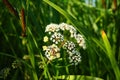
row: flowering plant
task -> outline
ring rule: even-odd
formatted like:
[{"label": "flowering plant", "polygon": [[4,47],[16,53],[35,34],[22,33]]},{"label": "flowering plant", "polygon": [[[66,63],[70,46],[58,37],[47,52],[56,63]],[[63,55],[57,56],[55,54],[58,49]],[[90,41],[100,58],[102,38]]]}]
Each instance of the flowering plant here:
[{"label": "flowering plant", "polygon": [[[80,34],[79,34],[75,28],[71,25],[65,24],[67,23],[56,24],[50,23],[52,24],[47,25],[45,31],[45,33],[47,33],[46,37],[45,35],[43,40],[45,44],[46,43],[47,44],[43,46],[43,51],[45,52],[45,56],[49,59],[48,60],[52,61],[52,60],[60,58],[63,53],[62,54],[63,49],[67,54],[66,53],[66,58],[68,59],[70,64],[77,65],[80,61],[81,63],[81,57],[80,52],[76,47],[80,46],[78,47],[85,49],[86,49],[86,46],[84,37]],[[50,45],[47,45],[48,44]]]}]

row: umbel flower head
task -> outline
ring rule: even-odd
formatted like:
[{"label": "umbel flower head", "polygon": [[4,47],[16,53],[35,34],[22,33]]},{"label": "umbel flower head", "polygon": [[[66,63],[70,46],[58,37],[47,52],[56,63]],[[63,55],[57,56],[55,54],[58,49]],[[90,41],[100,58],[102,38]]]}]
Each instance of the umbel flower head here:
[{"label": "umbel flower head", "polygon": [[[71,25],[64,23],[59,24],[55,24],[51,23],[52,24],[47,25],[45,31],[45,33],[49,33],[43,38],[43,40],[45,44],[43,47],[43,51],[45,52],[45,55],[48,59],[49,60],[51,61],[55,59],[60,58],[63,53],[59,53],[62,52],[60,51],[64,49],[67,52],[65,53],[69,56],[65,56],[68,58],[70,64],[71,63],[73,65],[77,65],[80,61],[81,63],[81,57],[80,53],[77,48],[76,46],[78,46],[84,49],[86,49],[86,46],[84,38],[81,34],[79,34],[75,28]],[[49,44],[47,43],[48,41],[49,43]]]},{"label": "umbel flower head", "polygon": [[58,43],[63,41],[64,39],[63,40],[63,35],[61,33],[55,32],[53,32],[55,33],[51,35],[50,39],[53,43],[58,44]]},{"label": "umbel flower head", "polygon": [[56,24],[50,24],[46,26],[45,32],[49,32],[50,35],[52,31],[53,32],[59,31],[59,26]]},{"label": "umbel flower head", "polygon": [[53,44],[49,46],[48,46],[45,51],[45,54],[48,59],[51,60],[56,59],[54,58],[59,58],[60,56],[60,51],[59,53],[60,49],[56,46],[58,45]]}]

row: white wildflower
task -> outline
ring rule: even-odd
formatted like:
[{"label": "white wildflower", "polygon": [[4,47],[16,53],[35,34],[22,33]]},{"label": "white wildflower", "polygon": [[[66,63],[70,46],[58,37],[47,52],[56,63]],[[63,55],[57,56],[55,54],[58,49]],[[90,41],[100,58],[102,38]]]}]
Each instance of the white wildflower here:
[{"label": "white wildflower", "polygon": [[85,41],[82,35],[78,34],[74,36],[76,37],[75,38],[80,47],[83,47],[81,48],[86,49],[86,46]]},{"label": "white wildflower", "polygon": [[58,45],[53,44],[53,45],[48,46],[46,50],[45,49],[45,54],[48,59],[51,60],[55,59],[60,57],[60,52],[59,54],[60,49],[56,46]]},{"label": "white wildflower", "polygon": [[47,50],[47,46],[42,46],[43,50],[43,51]]},{"label": "white wildflower", "polygon": [[73,65],[77,65],[80,61],[81,63],[81,57],[79,52],[75,50],[74,49],[71,53],[69,50],[69,55],[70,53],[69,58],[70,61],[69,62]]},{"label": "white wildflower", "polygon": [[61,23],[60,25],[59,23],[59,27],[62,31],[67,30],[69,31],[71,35],[70,36],[70,37],[74,37],[74,36],[76,33],[76,29],[71,25],[69,25],[65,23]]},{"label": "white wildflower", "polygon": [[48,37],[46,35],[43,40],[45,42],[49,41],[48,40]]},{"label": "white wildflower", "polygon": [[[86,49],[86,45],[84,37],[80,34],[77,34],[77,30],[71,25],[64,23],[58,24],[60,25],[56,24],[50,23],[52,24],[47,25],[45,31],[46,32],[48,32],[50,37],[48,38],[46,35],[43,40],[44,42],[48,42],[48,44],[54,43],[51,45],[47,46],[43,46],[43,51],[45,51],[45,56],[50,60],[57,59],[55,58],[60,58],[60,52],[61,48],[67,50],[65,51],[69,54],[65,55],[68,56],[69,62],[74,65],[77,65],[80,61],[81,63],[81,57],[80,52],[77,51],[76,46],[77,44],[84,49]],[[71,39],[76,39],[74,40],[70,41]]]},{"label": "white wildflower", "polygon": [[53,43],[58,44],[58,43],[63,41],[64,39],[63,40],[63,35],[60,33],[55,32],[51,37],[50,39]]},{"label": "white wildflower", "polygon": [[75,44],[71,41],[69,41],[65,42],[65,44],[63,46],[64,49],[73,50],[75,48]]},{"label": "white wildflower", "polygon": [[61,23],[60,25],[59,23],[59,28],[64,31],[65,30],[69,30],[69,25],[65,23]]},{"label": "white wildflower", "polygon": [[71,37],[75,37],[73,36],[76,35],[76,31],[77,32],[75,28],[74,27],[70,25],[69,28],[69,32],[70,30]]},{"label": "white wildflower", "polygon": [[52,24],[47,25],[45,31],[46,32],[52,32],[59,31],[59,26],[56,24],[50,23]]}]

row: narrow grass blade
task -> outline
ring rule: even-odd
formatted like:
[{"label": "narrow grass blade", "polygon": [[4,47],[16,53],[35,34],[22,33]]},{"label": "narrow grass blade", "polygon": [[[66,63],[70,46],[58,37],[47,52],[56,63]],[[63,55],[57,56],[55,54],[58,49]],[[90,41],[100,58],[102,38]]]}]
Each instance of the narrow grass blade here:
[{"label": "narrow grass blade", "polygon": [[[35,70],[35,61],[34,54],[31,42],[30,43],[30,38],[28,38],[28,41],[27,46],[28,52],[30,56],[30,61],[33,68],[33,72],[32,70],[33,74],[33,78],[34,80],[38,80],[37,74]],[[30,32],[27,33],[30,35]],[[30,37],[30,36],[29,35],[29,37]]]},{"label": "narrow grass blade", "polygon": [[0,28],[2,32],[4,37],[5,37],[6,41],[7,42],[8,42],[11,50],[13,54],[17,57],[17,54],[16,56],[15,51],[7,35],[3,28],[0,26]]},{"label": "narrow grass blade", "polygon": [[103,45],[100,41],[95,38],[92,38],[93,42],[94,41],[105,53],[106,51]]},{"label": "narrow grass blade", "polygon": [[[61,8],[52,2],[48,0],[42,0],[45,2],[49,5],[56,10],[61,14],[74,26],[80,33],[85,35],[85,34],[90,36],[90,32],[83,26],[81,25],[79,21],[75,20],[77,19],[71,16],[71,15]],[[79,30],[78,28],[79,26]]]},{"label": "narrow grass blade", "polygon": [[113,69],[117,80],[119,80],[120,78],[120,71],[118,67],[117,63],[113,54],[111,46],[109,41],[107,37],[105,32],[102,30],[101,34],[102,32],[102,38],[107,52],[106,53],[106,54],[109,58]]},{"label": "narrow grass blade", "polygon": [[[44,68],[44,72],[45,78],[46,78],[50,79],[51,77],[47,67],[47,64],[44,59],[38,46],[38,44],[33,34],[32,33],[30,28],[28,26],[28,31],[30,36],[31,36],[34,43],[40,55],[40,57],[42,60],[45,66]],[[31,58],[33,55],[32,53]],[[33,62],[32,62],[33,64],[35,63]],[[31,61],[32,61],[32,60],[31,59]]]}]

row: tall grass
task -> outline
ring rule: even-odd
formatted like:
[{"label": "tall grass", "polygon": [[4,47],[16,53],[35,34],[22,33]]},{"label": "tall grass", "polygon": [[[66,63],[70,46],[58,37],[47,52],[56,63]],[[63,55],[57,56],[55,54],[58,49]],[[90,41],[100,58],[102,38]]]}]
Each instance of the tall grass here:
[{"label": "tall grass", "polygon": [[[37,1],[27,0],[26,1],[20,0],[21,1],[13,0],[9,1],[14,10],[12,10],[9,5],[4,2],[8,0],[4,0],[0,1],[0,8],[1,12],[0,17],[0,41],[1,39],[0,46],[1,44],[0,51],[0,79],[5,79],[3,80],[10,79],[15,80],[19,79],[26,80],[35,80],[54,79],[58,79],[81,80],[103,80],[101,79],[108,80],[119,80],[120,78],[120,39],[119,35],[120,27],[119,29],[120,23],[119,24],[120,19],[120,8],[119,10],[120,1],[117,0],[117,4],[116,5],[116,0],[110,1],[100,0],[96,0],[95,5],[90,5],[93,0],[89,0],[87,4],[86,5],[85,0],[57,0],[59,1],[51,0],[35,0]],[[78,32],[84,35],[86,41],[87,49],[81,51],[82,60],[80,64],[76,65],[69,65],[65,62],[68,62],[62,58],[59,59],[55,61],[50,61],[45,57],[44,52],[41,47],[44,46],[43,39],[43,38],[46,34],[45,33],[45,26],[51,23],[56,23],[58,24],[64,22],[72,25],[76,28]],[[21,12],[22,8],[24,11],[25,17],[25,25],[22,25]],[[24,32],[25,36],[22,35]],[[26,29],[23,28],[25,27]]]}]

